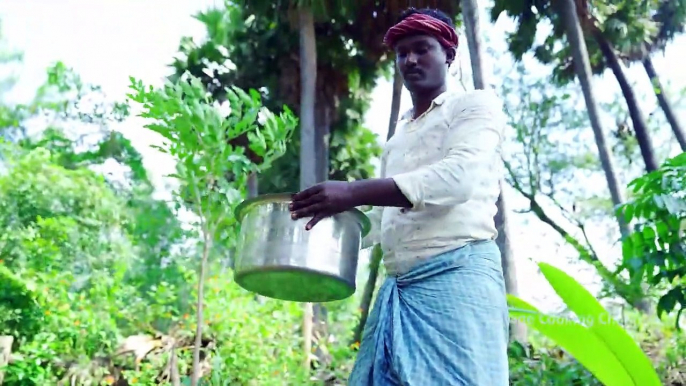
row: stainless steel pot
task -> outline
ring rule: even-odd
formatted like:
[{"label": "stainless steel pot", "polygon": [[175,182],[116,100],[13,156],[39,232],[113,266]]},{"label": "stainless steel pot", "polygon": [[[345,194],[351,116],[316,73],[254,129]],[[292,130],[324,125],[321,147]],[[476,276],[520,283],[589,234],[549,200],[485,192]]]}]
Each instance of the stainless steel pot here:
[{"label": "stainless steel pot", "polygon": [[309,218],[293,220],[288,207],[292,194],[269,194],[246,200],[237,207],[236,216],[241,225],[234,262],[234,276],[236,283],[247,290],[267,297],[298,302],[325,302],[344,299],[354,294],[356,287],[356,276],[361,240],[370,230],[370,220],[356,208],[322,220],[309,231],[304,230]]}]

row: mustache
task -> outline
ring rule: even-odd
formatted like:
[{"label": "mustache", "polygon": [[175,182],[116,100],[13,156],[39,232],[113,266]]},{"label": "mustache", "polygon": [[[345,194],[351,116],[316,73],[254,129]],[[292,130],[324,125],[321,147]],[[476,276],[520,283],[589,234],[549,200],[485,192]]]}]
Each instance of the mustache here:
[{"label": "mustache", "polygon": [[417,68],[412,68],[414,69],[408,69],[403,73],[406,75],[419,74],[419,75],[423,74],[423,71],[421,69]]}]

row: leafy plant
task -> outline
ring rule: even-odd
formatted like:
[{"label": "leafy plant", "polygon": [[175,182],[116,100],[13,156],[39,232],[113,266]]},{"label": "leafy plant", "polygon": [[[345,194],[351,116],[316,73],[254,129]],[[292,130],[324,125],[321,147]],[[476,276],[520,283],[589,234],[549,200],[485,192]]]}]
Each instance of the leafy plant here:
[{"label": "leafy plant", "polygon": [[160,89],[155,90],[132,78],[130,99],[141,104],[144,109],[140,116],[154,120],[145,127],[162,135],[166,140],[160,151],[168,153],[178,161],[175,176],[190,194],[190,198],[178,197],[183,202],[188,203],[198,218],[198,227],[202,236],[202,255],[198,279],[195,341],[194,345],[192,385],[196,385],[200,376],[200,351],[202,340],[204,284],[210,252],[216,238],[226,239],[236,222],[233,216],[233,209],[245,195],[248,173],[262,171],[285,152],[287,141],[298,123],[286,106],[278,117],[262,106],[260,93],[252,89],[248,93],[237,87],[225,89],[228,103],[215,103],[200,79],[187,73],[175,83],[168,82]]},{"label": "leafy plant", "polygon": [[513,340],[508,349],[509,366],[510,372],[509,377],[512,386],[564,385],[602,386],[602,384],[586,369],[568,354],[558,347],[552,347],[548,344],[542,344],[538,347],[531,344],[525,346],[519,342]]},{"label": "leafy plant", "polygon": [[658,316],[677,310],[676,326],[679,327],[680,317],[686,306],[686,152],[666,161],[658,170],[644,175],[632,181],[629,185],[634,198],[618,208],[619,213],[623,214],[628,222],[633,220],[637,221],[634,231],[630,236],[623,240],[623,261],[620,270],[626,270],[634,282],[646,281],[653,287],[666,288],[659,301],[657,308]]},{"label": "leafy plant", "polygon": [[34,286],[28,284],[15,275],[0,261],[0,335],[25,336],[33,336],[40,328],[40,324],[42,320],[42,310],[37,300],[38,295],[35,290]]},{"label": "leafy plant", "polygon": [[556,292],[570,309],[576,314],[578,322],[567,318],[543,314],[532,305],[514,296],[508,296],[508,302],[511,307],[510,314],[553,340],[574,357],[605,385],[612,386],[638,385],[637,386],[661,385],[660,380],[649,359],[643,352],[640,347],[632,338],[588,291],[570,276],[562,271],[546,263],[538,263],[541,271]]}]

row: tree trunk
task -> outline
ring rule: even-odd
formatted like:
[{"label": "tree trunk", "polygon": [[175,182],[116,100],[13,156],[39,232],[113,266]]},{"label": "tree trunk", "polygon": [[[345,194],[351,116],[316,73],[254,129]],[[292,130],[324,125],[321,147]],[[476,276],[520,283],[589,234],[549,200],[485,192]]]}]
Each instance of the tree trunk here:
[{"label": "tree trunk", "polygon": [[[306,7],[302,7],[298,10],[299,18],[300,42],[300,80],[301,84],[300,109],[301,146],[300,153],[300,189],[305,189],[315,184],[317,179],[316,166],[314,162],[315,156],[315,103],[316,87],[317,65],[316,40],[312,10]],[[312,324],[313,312],[311,303],[304,304],[303,327],[304,351],[304,366],[309,372],[312,347]]]},{"label": "tree trunk", "polygon": [[[319,96],[315,103],[315,153],[314,157],[311,161],[315,166],[316,179],[315,182],[318,183],[328,180],[329,174],[329,139],[331,116],[331,107],[326,105],[323,96]],[[327,323],[328,319],[328,311],[325,305],[317,303],[313,305],[313,332],[315,348],[315,355],[320,363],[327,366],[331,358],[323,349],[323,346],[319,342],[326,342],[328,335]]]},{"label": "tree trunk", "polygon": [[299,11],[300,29],[300,74],[301,80],[300,112],[299,116],[301,133],[300,166],[300,189],[305,189],[315,184],[317,179],[316,166],[314,162],[316,150],[315,113],[316,79],[317,74],[316,57],[316,41],[312,11],[302,7]]},{"label": "tree trunk", "polygon": [[665,90],[660,81],[659,76],[656,72],[651,59],[648,55],[642,62],[642,63],[647,74],[651,82],[659,104],[665,115],[680,146],[682,151],[686,151],[686,133],[680,123],[666,94]]},{"label": "tree trunk", "polygon": [[[329,158],[330,136],[332,116],[335,110],[335,106],[331,104],[332,98],[326,96],[328,87],[325,77],[323,76],[316,80],[315,115],[315,131],[314,157],[309,161],[314,163],[316,176],[315,183],[319,183],[328,180],[330,175],[329,168],[330,161]],[[313,304],[313,344],[316,346],[314,352],[317,359],[325,368],[332,359],[330,355],[325,349],[325,345],[318,344],[320,341],[326,342],[329,334],[327,326],[328,318],[328,310],[324,304]]]},{"label": "tree trunk", "polygon": [[327,105],[324,100],[324,96],[320,96],[315,103],[315,158],[311,160],[314,161],[316,173],[316,183],[325,181],[329,179],[329,144],[331,120],[333,107]]},{"label": "tree trunk", "polygon": [[401,100],[403,86],[403,82],[402,75],[395,65],[394,67],[393,88],[392,94],[391,111],[390,113],[388,131],[386,140],[388,141],[394,134],[397,123],[399,117]]},{"label": "tree trunk", "polygon": [[[503,196],[503,188],[504,182],[501,180],[500,184],[501,188],[501,192],[496,203],[497,211],[495,218],[495,223],[498,234],[496,239],[496,243],[501,253],[501,264],[507,293],[515,296],[519,296],[516,265],[511,245],[508,209],[506,202]],[[522,321],[512,320],[510,326],[510,339],[522,342],[528,342],[527,326]]]},{"label": "tree trunk", "polygon": [[[477,0],[461,0],[466,35],[469,50],[473,81],[475,89],[485,89],[486,85],[485,73],[483,63],[483,44],[479,33],[480,25]],[[509,236],[510,232],[506,202],[503,193],[503,183],[501,179],[500,184],[501,192],[496,203],[497,213],[494,220],[498,234],[496,241],[501,253],[501,261],[507,294],[518,295],[518,290],[516,272],[516,266]],[[512,321],[510,327],[510,338],[522,342],[527,341],[527,331],[524,322]]]},{"label": "tree trunk", "polygon": [[[379,270],[383,255],[380,245],[376,245],[372,251],[369,270],[368,278],[365,286],[360,305],[361,314],[360,319],[354,331],[352,344],[360,343],[371,306],[372,300],[376,285]],[[387,142],[394,135],[399,115],[403,85],[402,75],[396,66],[394,72],[392,98],[387,137]]]},{"label": "tree trunk", "polygon": [[644,116],[638,104],[634,91],[629,82],[625,74],[614,49],[599,29],[594,28],[592,32],[592,36],[597,43],[604,57],[616,78],[626,102],[633,125],[637,141],[648,172],[656,170],[659,166],[655,156],[654,150],[651,139]]},{"label": "tree trunk", "polygon": [[191,382],[191,386],[198,386],[202,372],[201,369],[200,357],[202,348],[202,340],[204,319],[204,284],[207,273],[207,269],[209,253],[212,249],[212,241],[205,218],[202,222],[203,246],[202,255],[198,277],[197,292],[196,317],[196,323],[195,336],[193,348]]},{"label": "tree trunk", "polygon": [[469,51],[473,82],[475,89],[485,89],[486,84],[485,73],[483,65],[483,45],[479,31],[480,29],[480,21],[478,11],[478,5],[477,0],[462,0],[461,2],[465,32]]},{"label": "tree trunk", "polygon": [[[554,0],[553,4],[563,21],[568,41],[571,47],[575,71],[581,86],[600,159],[614,207],[622,204],[624,200],[613,162],[611,151],[607,143],[606,136],[601,124],[597,102],[592,88],[591,69],[588,53],[576,10],[576,6],[573,0]],[[622,215],[616,215],[622,237],[627,237],[629,233],[628,227]]]},{"label": "tree trunk", "polygon": [[13,336],[0,336],[0,385],[2,385],[4,378],[4,367],[8,364],[10,359],[13,341]]}]

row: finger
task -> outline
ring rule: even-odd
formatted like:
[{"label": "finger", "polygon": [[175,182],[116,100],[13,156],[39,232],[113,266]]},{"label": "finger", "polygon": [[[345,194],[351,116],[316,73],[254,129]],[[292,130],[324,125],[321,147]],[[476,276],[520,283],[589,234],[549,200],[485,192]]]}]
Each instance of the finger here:
[{"label": "finger", "polygon": [[292,198],[293,201],[300,201],[305,199],[317,193],[321,190],[321,185],[318,184],[311,187],[303,190],[293,195]]},{"label": "finger", "polygon": [[320,202],[322,203],[317,203],[302,209],[292,212],[291,218],[296,219],[315,216],[317,213],[325,211],[326,207],[326,203]]},{"label": "finger", "polygon": [[308,231],[312,229],[318,222],[327,217],[327,215],[322,212],[316,214],[306,225],[305,229]]},{"label": "finger", "polygon": [[300,209],[305,208],[320,202],[324,200],[324,195],[317,193],[305,199],[298,201],[294,201],[289,204],[289,211],[296,211]]}]

